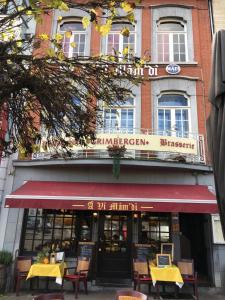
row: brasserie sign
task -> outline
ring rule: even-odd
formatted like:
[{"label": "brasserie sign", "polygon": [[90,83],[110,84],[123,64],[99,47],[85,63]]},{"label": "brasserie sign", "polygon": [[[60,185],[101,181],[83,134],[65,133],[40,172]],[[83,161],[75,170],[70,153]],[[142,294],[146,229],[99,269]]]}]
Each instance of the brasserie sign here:
[{"label": "brasserie sign", "polygon": [[[77,143],[75,139],[71,138],[67,140],[70,144],[71,151],[90,149],[97,150],[107,150],[107,147],[114,145],[122,146],[124,145],[127,150],[153,151],[168,152],[172,152],[184,154],[188,154],[197,155],[198,151],[197,144],[197,140],[190,138],[181,138],[173,136],[164,136],[141,134],[125,134],[119,133],[109,134],[104,133],[100,134],[97,134],[95,141],[89,142],[87,147],[85,148]],[[46,143],[43,139],[41,147],[41,152],[45,152],[50,149],[46,147]],[[52,142],[52,149],[58,146],[54,140]]]}]

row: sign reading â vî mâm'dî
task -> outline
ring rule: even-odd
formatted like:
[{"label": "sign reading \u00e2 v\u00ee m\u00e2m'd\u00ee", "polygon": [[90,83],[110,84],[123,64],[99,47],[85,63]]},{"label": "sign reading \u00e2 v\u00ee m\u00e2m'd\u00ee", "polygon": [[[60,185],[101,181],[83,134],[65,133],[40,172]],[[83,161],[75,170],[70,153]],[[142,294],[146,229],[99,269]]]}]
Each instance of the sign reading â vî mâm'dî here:
[{"label": "sign reading \u00e2 v\u00ee m\u00e2m'd\u00ee", "polygon": [[[70,148],[72,151],[89,149],[98,150],[107,150],[107,147],[112,145],[125,146],[127,150],[136,150],[153,151],[172,152],[184,154],[190,154],[197,155],[198,151],[197,146],[197,140],[189,138],[183,138],[168,136],[147,135],[143,134],[124,134],[120,133],[109,134],[103,133],[105,134],[96,134],[96,140],[87,144],[89,145],[85,148],[78,144],[74,138],[68,138],[68,142],[70,143]],[[49,146],[46,151],[47,146],[45,141],[42,140],[41,148],[41,152],[45,152],[49,150]],[[52,140],[52,148],[60,146],[53,140]]]},{"label": "sign reading \u00e2 v\u00ee m\u00e2m'd\u00ee", "polygon": [[124,72],[126,72],[131,75],[136,76],[144,76],[153,77],[158,75],[158,65],[152,66],[147,64],[141,65],[139,66],[141,67],[134,67],[131,65],[121,64],[115,69],[115,73],[120,74],[121,74]]}]

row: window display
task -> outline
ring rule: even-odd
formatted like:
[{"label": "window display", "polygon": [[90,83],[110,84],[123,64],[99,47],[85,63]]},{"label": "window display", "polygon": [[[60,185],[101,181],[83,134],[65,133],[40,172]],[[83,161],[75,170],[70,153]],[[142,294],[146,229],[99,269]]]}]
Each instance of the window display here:
[{"label": "window display", "polygon": [[34,253],[40,251],[44,247],[49,247],[50,249],[59,250],[65,251],[66,254],[73,253],[74,256],[76,246],[78,241],[90,241],[91,239],[92,230],[91,226],[92,222],[92,215],[75,212],[74,210],[54,210],[30,209],[25,211],[24,222],[23,226],[24,232],[22,243],[21,251],[23,254],[30,253]]}]

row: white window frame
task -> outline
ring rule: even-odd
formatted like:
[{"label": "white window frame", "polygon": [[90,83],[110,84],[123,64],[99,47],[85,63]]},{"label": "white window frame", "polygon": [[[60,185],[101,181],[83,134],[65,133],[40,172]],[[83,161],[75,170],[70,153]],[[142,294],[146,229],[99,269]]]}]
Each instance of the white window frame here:
[{"label": "white window frame", "polygon": [[[187,28],[186,23],[178,19],[162,19],[157,22],[157,32],[156,36],[157,40],[157,53],[158,59],[156,59],[160,62],[176,62],[180,63],[184,62],[188,62],[188,56],[187,37]],[[185,46],[185,60],[183,61],[180,60],[176,61],[174,59],[174,48],[173,50],[174,44],[173,40],[175,34],[181,35],[179,34],[184,34]],[[165,35],[166,33],[169,37],[169,61],[165,60],[164,57],[164,52],[163,55],[163,60],[159,60],[158,45],[158,35],[160,34]],[[158,30],[158,26],[163,23],[180,23],[184,28],[184,30],[182,31],[160,31]]]},{"label": "white window frame", "polygon": [[[171,126],[170,133],[171,131],[171,136],[177,136],[176,134],[177,132],[175,127],[176,125],[176,120],[175,116],[176,110],[181,109],[179,110],[186,109],[188,112],[188,128],[189,126],[188,135],[189,133],[190,135],[192,126],[191,125],[191,106],[190,99],[184,94],[179,92],[173,91],[175,92],[165,92],[159,95],[157,99],[157,133],[161,131],[158,127],[159,123],[158,112],[160,109],[165,110],[170,110],[171,112]],[[159,104],[159,100],[162,95],[180,95],[187,99],[188,103],[188,105],[186,106],[160,106]],[[163,135],[168,135],[166,132],[168,132],[168,130],[165,130],[165,133],[163,131]]]},{"label": "white window frame", "polygon": [[[72,31],[72,34],[70,38],[69,47],[68,58],[71,58],[77,55],[78,56],[85,56],[87,44],[87,30],[85,29],[81,31]],[[84,49],[83,53],[81,55],[79,52],[74,55],[73,54],[74,50],[76,50],[76,46],[75,48],[70,45],[70,43],[74,42],[74,37],[75,35],[79,35],[79,42],[80,40],[80,35],[82,34],[85,36]],[[82,22],[82,20],[80,19],[63,19],[60,23],[58,28],[58,32],[63,35],[62,45],[63,44],[64,44],[65,35],[63,34],[67,31],[64,31],[60,30],[60,27],[65,23],[80,23],[83,27]],[[77,48],[79,45],[78,43]]]},{"label": "white window frame", "polygon": [[[110,55],[111,53],[108,52],[109,36],[111,34],[115,35],[119,35],[119,50],[118,50],[122,55],[124,48],[124,37],[121,33],[120,34],[121,30],[111,30],[109,34],[106,37],[106,49],[105,53],[106,55]],[[133,55],[136,55],[137,51],[137,37],[136,26],[134,26],[134,30],[130,31],[130,34],[134,34],[134,51]],[[120,24],[122,28],[123,27],[126,27],[126,25],[132,25],[132,24],[125,22],[124,23],[122,19],[121,21],[116,22],[116,24]],[[129,43],[128,46],[129,48]],[[128,52],[129,54],[129,49]]]},{"label": "white window frame", "polygon": [[[112,106],[104,106],[103,109],[103,129],[105,133],[123,132],[124,133],[133,133],[135,129],[136,121],[136,109],[135,105],[136,103],[135,98],[131,98],[133,99],[133,105],[128,105],[124,104]],[[133,128],[121,128],[121,124],[122,118],[121,119],[123,109],[132,109],[133,111]],[[117,118],[116,119],[118,123],[116,127],[114,128],[109,128],[105,127],[105,116],[106,110],[115,110],[117,111],[117,115],[116,113]]]}]

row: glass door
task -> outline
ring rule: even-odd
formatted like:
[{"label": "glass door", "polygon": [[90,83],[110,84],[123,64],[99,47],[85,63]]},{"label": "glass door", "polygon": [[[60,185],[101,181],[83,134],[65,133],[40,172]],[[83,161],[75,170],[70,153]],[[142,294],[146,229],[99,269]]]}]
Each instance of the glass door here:
[{"label": "glass door", "polygon": [[130,259],[131,255],[131,214],[129,213],[106,212],[100,216],[99,231],[98,254],[98,277],[111,278],[130,278],[131,274],[131,263]]}]

